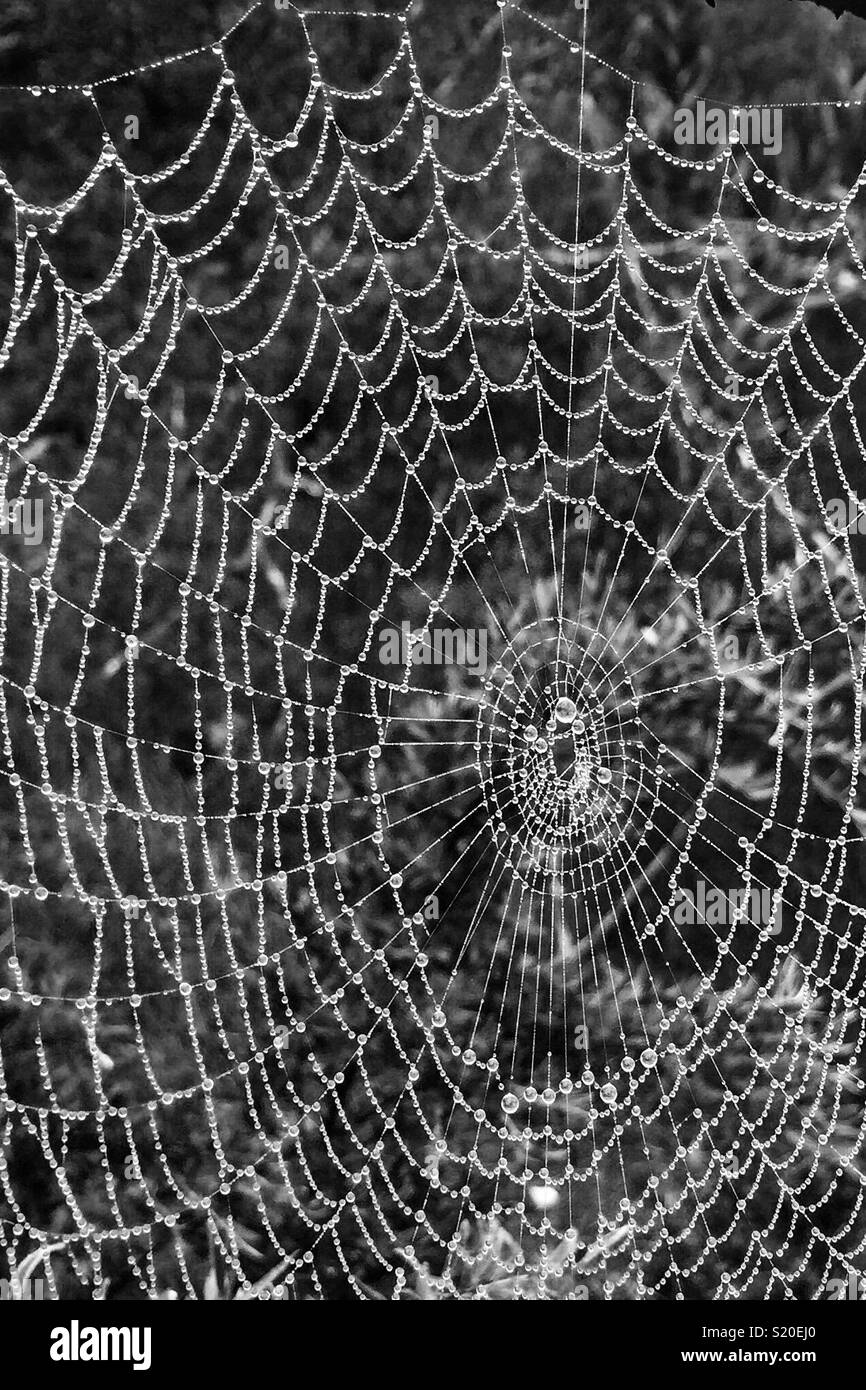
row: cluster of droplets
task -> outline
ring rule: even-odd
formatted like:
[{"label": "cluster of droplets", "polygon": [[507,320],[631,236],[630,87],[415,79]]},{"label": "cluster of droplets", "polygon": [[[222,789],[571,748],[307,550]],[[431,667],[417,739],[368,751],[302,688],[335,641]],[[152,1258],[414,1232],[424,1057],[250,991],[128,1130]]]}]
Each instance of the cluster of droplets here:
[{"label": "cluster of droplets", "polygon": [[[572,1096],[576,1090],[575,1083],[570,1076],[564,1076],[556,1088],[549,1086],[540,1091],[530,1084],[518,1092],[512,1089],[505,1090],[500,1102],[503,1112],[510,1116],[517,1114],[522,1105],[530,1107],[539,1104],[549,1111],[563,1097]],[[619,1101],[619,1093],[615,1084],[606,1081],[597,1090],[599,1099],[608,1107],[615,1107]],[[649,1072],[658,1065],[658,1053],[655,1048],[647,1047],[640,1053],[639,1062],[645,1072]],[[580,1084],[586,1091],[590,1103],[596,1079],[590,1071],[580,1077]],[[626,1074],[633,1072],[635,1065],[633,1059],[625,1058],[621,1067]]]},{"label": "cluster of droplets", "polygon": [[602,787],[612,782],[613,772],[603,761],[594,757],[587,733],[587,722],[578,712],[578,707],[571,695],[560,695],[553,706],[549,718],[540,731],[534,723],[527,723],[523,730],[523,740],[526,746],[533,776],[527,772],[526,782],[541,783],[540,795],[549,794],[560,804],[568,805],[572,819],[577,822],[585,813],[593,781]]}]

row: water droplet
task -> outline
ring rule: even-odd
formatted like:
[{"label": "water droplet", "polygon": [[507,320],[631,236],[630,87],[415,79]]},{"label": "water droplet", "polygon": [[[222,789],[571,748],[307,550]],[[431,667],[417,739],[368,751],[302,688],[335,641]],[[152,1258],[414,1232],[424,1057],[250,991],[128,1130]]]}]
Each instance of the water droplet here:
[{"label": "water droplet", "polygon": [[440,1028],[446,1025],[446,1016],[443,1010],[437,1008],[433,1013],[431,1022],[434,1028]]},{"label": "water droplet", "polygon": [[508,1092],[503,1097],[501,1103],[503,1111],[507,1114],[512,1114],[517,1111],[519,1104],[518,1098],[512,1093]]},{"label": "water droplet", "polygon": [[524,731],[524,738],[526,743],[530,744],[535,743],[538,737],[538,731],[536,726],[532,724],[529,724]]},{"label": "water droplet", "polygon": [[612,773],[610,769],[606,767],[600,767],[597,772],[597,779],[600,784],[609,784],[612,779]]},{"label": "water droplet", "polygon": [[586,727],[585,721],[579,717],[575,719],[573,726],[574,733],[579,736],[583,735],[585,733]]},{"label": "water droplet", "polygon": [[548,1087],[541,1093],[541,1099],[545,1106],[549,1107],[549,1106],[553,1105],[556,1099],[556,1093],[552,1088]]},{"label": "water droplet", "polygon": [[548,749],[548,742],[543,738],[539,738],[536,743],[535,746],[538,752],[542,754],[546,753]]},{"label": "water droplet", "polygon": [[573,723],[577,712],[575,703],[569,696],[562,696],[557,700],[555,708],[555,715],[556,719],[559,723],[568,725]]},{"label": "water droplet", "polygon": [[531,1085],[524,1089],[524,1099],[527,1103],[531,1104],[537,1100],[538,1096],[537,1089]]},{"label": "water droplet", "polygon": [[600,1097],[607,1105],[614,1105],[617,1100],[617,1089],[612,1083],[608,1083],[600,1089]]},{"label": "water droplet", "polygon": [[649,1068],[656,1065],[658,1058],[656,1051],[651,1048],[646,1048],[641,1054],[640,1059],[642,1066]]}]

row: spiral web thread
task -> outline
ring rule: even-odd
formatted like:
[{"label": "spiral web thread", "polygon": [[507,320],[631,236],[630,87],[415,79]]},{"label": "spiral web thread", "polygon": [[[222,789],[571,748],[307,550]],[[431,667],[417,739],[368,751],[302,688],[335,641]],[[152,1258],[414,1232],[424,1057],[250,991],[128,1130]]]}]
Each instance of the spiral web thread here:
[{"label": "spiral web thread", "polygon": [[[865,347],[849,312],[864,283],[854,215],[861,185],[819,202],[782,188],[743,144],[672,157],[641,122],[642,88],[623,77],[620,137],[601,147],[579,121],[571,143],[546,127],[522,91],[518,58],[533,18],[501,8],[501,81],[470,107],[441,104],[426,89],[410,15],[352,17],[375,28],[381,75],[363,90],[342,90],[326,52],[345,15],[285,15],[306,81],[284,135],[262,134],[226,41],[169,66],[205,75],[213,90],[196,131],[168,166],[144,173],[120,136],[112,80],[75,94],[99,117],[104,145],[85,182],[59,204],[33,206],[2,176],[15,227],[13,280],[0,361],[8,373],[26,342],[41,343],[40,404],[4,436],[6,496],[44,499],[49,524],[38,551],[2,537],[2,795],[6,830],[0,1241],[8,1272],[41,1277],[52,1294],[202,1297],[202,1271],[244,1296],[799,1297],[863,1269],[862,908],[857,898],[863,602],[849,530],[833,524],[827,499],[855,497],[863,446],[854,403]],[[380,662],[380,635],[407,622],[416,635],[440,627],[485,631],[487,667]],[[112,261],[94,287],[80,289],[59,252],[66,230],[100,219],[123,187]],[[65,471],[46,444],[68,394],[87,397],[90,431]],[[726,920],[680,920],[681,888],[745,891]],[[676,224],[652,206],[644,174],[662,165],[670,198],[695,187],[703,211]],[[544,25],[580,93],[596,65],[584,46]],[[244,281],[226,284],[221,249],[244,237],[250,249]],[[843,706],[844,747],[827,750],[821,730],[832,700]],[[814,305],[833,322],[833,361],[809,329]],[[182,746],[159,737],[168,709],[191,734]]]}]

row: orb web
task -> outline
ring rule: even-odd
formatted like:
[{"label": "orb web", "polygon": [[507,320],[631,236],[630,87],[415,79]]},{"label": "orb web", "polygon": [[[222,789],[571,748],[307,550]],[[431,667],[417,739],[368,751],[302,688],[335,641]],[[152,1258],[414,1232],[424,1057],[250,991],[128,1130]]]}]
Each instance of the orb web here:
[{"label": "orb web", "polygon": [[[791,191],[741,142],[688,155],[671,151],[643,85],[606,70],[608,108],[594,129],[583,94],[601,72],[583,40],[542,25],[578,98],[570,132],[520,64],[536,19],[509,5],[497,11],[493,76],[471,103],[442,99],[428,69],[422,15],[311,13],[258,6],[220,44],[90,87],[22,93],[64,140],[91,121],[99,148],[74,187],[36,198],[21,169],[1,175],[5,216],[3,496],[44,505],[46,532],[37,546],[4,532],[0,576],[4,943],[0,997],[0,1247],[10,1276],[39,1275],[54,1296],[373,1298],[816,1297],[863,1265],[862,617],[857,528],[837,525],[835,497],[854,508],[863,448],[859,419],[862,182],[819,199]],[[262,103],[262,41],[287,45],[289,81]],[[148,83],[163,98],[158,125],[128,133],[132,95]],[[375,76],[348,82],[352,46],[375,58]]]}]

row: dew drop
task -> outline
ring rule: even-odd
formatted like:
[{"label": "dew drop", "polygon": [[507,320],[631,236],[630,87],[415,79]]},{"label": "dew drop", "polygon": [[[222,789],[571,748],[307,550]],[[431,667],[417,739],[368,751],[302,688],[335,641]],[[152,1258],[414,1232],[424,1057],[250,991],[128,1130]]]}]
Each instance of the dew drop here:
[{"label": "dew drop", "polygon": [[501,1103],[502,1110],[507,1114],[513,1114],[517,1111],[519,1104],[518,1098],[513,1093],[509,1092],[503,1096]]},{"label": "dew drop", "polygon": [[617,1100],[617,1089],[612,1083],[608,1083],[600,1089],[600,1097],[607,1105],[614,1105]]},{"label": "dew drop", "polygon": [[557,721],[562,724],[569,725],[573,723],[577,712],[575,703],[569,696],[562,696],[557,700],[555,708],[555,716]]},{"label": "dew drop", "polygon": [[612,779],[612,773],[610,769],[606,767],[599,767],[597,774],[597,779],[600,784],[609,784]]},{"label": "dew drop", "polygon": [[656,1051],[651,1048],[647,1048],[641,1053],[640,1060],[642,1065],[647,1068],[655,1066],[658,1059]]},{"label": "dew drop", "polygon": [[432,1021],[433,1027],[438,1028],[444,1027],[446,1022],[446,1015],[442,1009],[437,1009],[433,1012]]},{"label": "dew drop", "polygon": [[536,726],[532,724],[529,724],[524,731],[524,739],[527,744],[534,744],[538,737],[538,730]]}]

